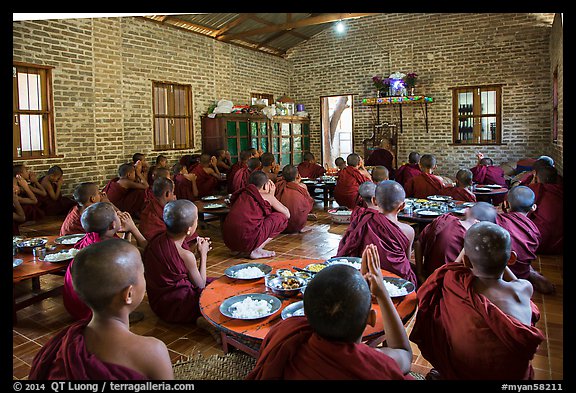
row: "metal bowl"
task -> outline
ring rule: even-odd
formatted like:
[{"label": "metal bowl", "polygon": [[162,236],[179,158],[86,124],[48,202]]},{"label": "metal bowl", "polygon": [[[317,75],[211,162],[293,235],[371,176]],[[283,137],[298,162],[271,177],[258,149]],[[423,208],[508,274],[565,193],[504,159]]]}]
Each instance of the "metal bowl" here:
[{"label": "metal bowl", "polygon": [[[285,277],[280,276],[268,282],[268,287],[274,294],[285,297],[296,297],[306,286],[308,282],[304,279],[295,276]],[[289,289],[283,289],[282,284],[288,282],[293,282],[297,281],[299,285],[297,288]]]},{"label": "metal bowl", "polygon": [[17,246],[20,252],[28,253],[32,253],[33,249],[37,247],[44,246],[46,245],[47,241],[47,239],[41,238],[35,238],[27,240],[17,243]]}]

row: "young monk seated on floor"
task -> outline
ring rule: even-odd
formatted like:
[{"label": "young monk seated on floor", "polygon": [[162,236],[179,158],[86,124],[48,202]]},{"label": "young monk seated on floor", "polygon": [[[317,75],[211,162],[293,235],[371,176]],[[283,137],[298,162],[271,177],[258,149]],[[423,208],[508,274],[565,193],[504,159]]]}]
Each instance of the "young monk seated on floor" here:
[{"label": "young monk seated on floor", "polygon": [[392,141],[388,138],[383,138],[381,141],[379,146],[375,149],[372,152],[366,160],[364,165],[371,166],[383,166],[387,168],[390,174],[390,177],[394,178],[395,172],[394,174],[395,160],[396,158],[392,152]]},{"label": "young monk seated on floor", "polygon": [[[376,247],[369,246],[362,254],[368,271],[365,276],[350,266],[334,265],[321,270],[308,285],[304,294],[304,306],[305,316],[297,316],[281,321],[272,327],[263,341],[255,367],[245,379],[252,380],[282,379],[287,380],[315,380],[368,379],[372,380],[413,379],[408,375],[412,360],[412,352],[406,331],[384,284]],[[362,342],[363,333],[367,325],[375,326],[376,313],[372,308],[371,295],[376,297],[386,332],[386,346],[374,348]]]},{"label": "young monk seated on floor", "polygon": [[168,158],[161,154],[156,157],[155,162],[156,163],[149,167],[147,179],[149,185],[151,186],[151,185],[154,181],[154,176],[158,168],[164,168],[170,171],[170,169],[168,166]]},{"label": "young monk seated on floor", "polygon": [[435,156],[431,154],[425,154],[420,157],[419,165],[421,173],[407,180],[404,186],[407,197],[411,197],[423,199],[431,195],[436,195],[445,185],[442,177],[433,174],[437,167],[437,162]]},{"label": "young monk seated on floor", "polygon": [[233,193],[233,180],[235,175],[237,171],[243,168],[247,167],[247,161],[252,158],[252,154],[249,150],[244,150],[240,152],[238,161],[232,165],[231,169],[227,175],[227,190],[229,194]]},{"label": "young monk seated on floor", "polygon": [[535,203],[537,207],[535,210],[528,213],[528,217],[533,221],[540,231],[541,236],[541,240],[536,252],[539,254],[549,254],[558,255],[563,253],[563,239],[564,231],[563,220],[564,216],[563,211],[563,184],[559,182],[556,168],[549,166],[545,166],[537,169],[535,175],[535,183],[530,184],[529,187],[535,193]]},{"label": "young monk seated on floor", "polygon": [[325,168],[318,164],[317,164],[314,156],[311,152],[306,152],[303,156],[303,160],[297,167],[301,177],[306,178],[315,179],[324,175],[326,171]]},{"label": "young monk seated on floor", "polygon": [[130,331],[130,315],[141,303],[144,297],[146,286],[142,261],[140,253],[136,247],[120,239],[109,239],[85,248],[76,255],[72,276],[73,285],[78,289],[78,296],[91,308],[92,318],[76,322],[61,331],[47,341],[34,357],[28,379],[33,380],[143,380],[147,379],[164,380],[173,379],[172,363],[166,345],[160,340],[154,337],[137,335]]},{"label": "young monk seated on floor", "polygon": [[373,182],[363,182],[359,187],[358,192],[362,202],[357,206],[353,210],[351,214],[349,226],[354,226],[357,224],[357,220],[363,215],[365,209],[372,209],[379,212],[380,211],[377,205],[375,197],[375,193],[377,186],[377,184]]},{"label": "young monk seated on floor", "polygon": [[176,163],[172,168],[172,178],[174,182],[175,187],[174,192],[178,200],[179,199],[186,199],[192,201],[198,199],[198,194],[197,179],[196,175],[192,173],[188,173],[186,166],[180,163]]},{"label": "young monk seated on floor", "polygon": [[233,183],[232,188],[232,193],[246,187],[249,182],[249,178],[252,172],[256,171],[257,169],[261,167],[261,162],[259,158],[253,157],[247,161],[247,166],[239,169],[234,175]]},{"label": "young monk seated on floor", "polygon": [[346,167],[346,161],[341,157],[337,157],[335,160],[335,165],[338,170],[339,171],[340,171]]},{"label": "young monk seated on floor", "polygon": [[378,183],[385,180],[389,180],[389,173],[388,169],[384,166],[377,166],[375,167],[374,167],[371,174],[372,180],[374,183]]},{"label": "young monk seated on floor", "polygon": [[444,187],[438,191],[438,195],[450,196],[456,201],[472,202],[476,202],[476,198],[475,194],[471,191],[472,185],[472,181],[473,175],[471,171],[467,169],[460,169],[456,174],[456,186],[448,186]]},{"label": "young monk seated on floor", "polygon": [[[73,247],[80,250],[92,244],[111,238],[118,238],[117,233],[124,232],[125,240],[129,240],[132,234],[135,237],[137,245],[142,251],[147,243],[130,216],[127,212],[117,212],[112,204],[107,202],[98,202],[87,207],[82,214],[81,219],[82,225],[86,234]],[[89,307],[78,297],[76,289],[73,285],[72,280],[71,270],[74,263],[74,258],[69,264],[66,270],[62,294],[63,304],[70,315],[77,320],[90,318],[92,313]]]},{"label": "young monk seated on floor", "polygon": [[362,158],[357,154],[353,153],[347,156],[347,166],[339,172],[338,179],[334,188],[334,199],[340,206],[344,206],[353,209],[359,201],[358,188],[363,182],[372,181],[370,174],[365,170]]},{"label": "young monk seated on floor", "polygon": [[231,156],[229,151],[223,149],[220,149],[216,150],[215,155],[217,159],[217,166],[220,173],[224,174],[228,174],[232,167]]},{"label": "young monk seated on floor", "polygon": [[410,152],[408,158],[408,163],[403,164],[396,170],[394,180],[396,181],[404,187],[407,181],[411,178],[420,174],[421,172],[419,164],[420,156],[419,152]]},{"label": "young monk seated on floor", "polygon": [[425,359],[433,365],[435,378],[450,380],[482,380],[486,379],[503,380],[533,379],[533,369],[530,363],[544,337],[541,331],[534,326],[539,317],[539,312],[536,306],[530,299],[533,293],[532,285],[526,280],[517,278],[507,266],[515,262],[515,254],[511,249],[510,233],[499,226],[489,222],[478,222],[466,231],[464,263],[449,263],[438,268],[418,290],[418,309],[410,340],[417,345]]},{"label": "young monk seated on floor", "polygon": [[266,152],[261,155],[260,159],[262,167],[261,169],[268,177],[271,181],[272,180],[275,184],[278,179],[278,173],[280,170],[280,165],[275,162],[274,154]]},{"label": "young monk seated on floor", "polygon": [[397,182],[390,180],[378,183],[375,193],[378,210],[372,209],[366,209],[358,216],[357,225],[350,225],[341,239],[336,256],[351,256],[360,257],[364,248],[369,244],[375,244],[380,256],[381,268],[389,271],[417,285],[416,276],[410,264],[410,257],[415,233],[412,227],[398,220],[397,214],[405,208],[405,191]]},{"label": "young monk seated on floor", "polygon": [[414,244],[416,271],[420,285],[435,270],[446,263],[455,262],[463,249],[465,232],[476,222],[483,221],[496,222],[497,210],[492,204],[485,202],[477,202],[474,206],[465,209],[465,216],[461,218],[451,213],[442,215],[436,218],[422,230]]},{"label": "young monk seated on floor", "polygon": [[20,203],[19,197],[20,189],[17,179],[14,176],[13,181],[13,235],[20,235],[19,226],[20,224],[26,221],[25,213]]},{"label": "young monk seated on floor", "polygon": [[46,196],[40,197],[39,200],[40,208],[44,211],[47,216],[56,216],[65,214],[76,204],[74,200],[68,197],[62,195],[61,189],[64,181],[63,172],[61,168],[57,165],[50,167],[45,176],[41,177],[39,181],[41,185],[46,191]]},{"label": "young monk seated on floor", "polygon": [[290,215],[290,211],[275,196],[276,187],[262,171],[254,171],[250,176],[248,186],[237,191],[230,197],[230,210],[222,226],[222,232],[224,243],[230,250],[238,252],[244,257],[253,259],[274,257],[276,252],[263,249],[268,243],[286,229]]},{"label": "young monk seated on floor", "polygon": [[[477,153],[478,162],[476,166],[470,169],[473,174],[473,182],[482,185],[498,184],[504,188],[508,188],[505,177],[504,170],[498,166],[493,166],[493,160],[484,156],[482,152]],[[497,206],[501,204],[506,199],[506,193],[501,195],[496,195],[492,197],[492,203]]]},{"label": "young monk seated on floor", "polygon": [[531,282],[536,291],[546,294],[553,293],[555,289],[552,283],[532,267],[532,263],[537,257],[536,252],[541,242],[541,235],[539,230],[535,223],[527,216],[538,207],[534,204],[535,200],[535,194],[531,189],[525,186],[517,186],[510,189],[507,195],[507,203],[509,206],[509,211],[498,214],[496,223],[504,228],[510,233],[512,244],[512,249],[517,255],[516,263],[510,267],[513,273],[519,278],[525,279]]},{"label": "young monk seated on floor", "polygon": [[[301,183],[298,168],[289,164],[284,167],[282,171],[282,177],[276,184],[275,196],[278,201],[288,208],[290,215],[286,229],[282,232],[287,233],[302,233],[311,229],[306,227],[308,215],[312,212],[314,204],[313,198],[311,197],[305,184]],[[263,159],[267,153],[264,153],[262,157]]]},{"label": "young monk seated on floor", "polygon": [[221,179],[221,175],[217,167],[217,158],[204,153],[200,157],[199,164],[194,167],[191,173],[196,174],[196,181],[198,192],[198,197],[203,197],[215,194],[218,189],[219,182]]},{"label": "young monk seated on floor", "polygon": [[171,179],[171,173],[170,169],[163,167],[153,165],[150,169],[148,178],[149,178],[148,184],[149,184],[148,188],[146,189],[146,193],[145,197],[146,201],[146,206],[149,204],[150,200],[154,199],[153,186],[154,181],[159,177],[163,177]]},{"label": "young monk seated on floor", "polygon": [[148,173],[150,169],[150,166],[146,158],[145,154],[141,153],[134,153],[132,157],[132,162],[133,166],[140,166],[142,175],[143,175],[145,179],[148,179]]},{"label": "young monk seated on floor", "polygon": [[197,261],[196,257],[185,240],[196,231],[198,219],[197,208],[193,202],[186,200],[175,200],[167,203],[163,210],[163,218],[167,230],[153,238],[149,243],[144,253],[143,258],[145,268],[146,286],[150,307],[159,318],[169,323],[194,323],[198,326],[209,330],[218,341],[220,336],[201,315],[199,307],[199,298],[203,290],[214,278],[207,277],[206,272],[207,258],[208,252],[212,249],[210,238],[197,237],[197,247],[201,261]]},{"label": "young monk seated on floor", "polygon": [[19,199],[21,205],[25,213],[26,221],[37,221],[43,219],[45,216],[45,212],[40,206],[39,200],[47,194],[44,188],[40,184],[35,173],[28,170],[25,164],[18,164],[13,166],[13,176],[17,179],[17,183],[20,188]]},{"label": "young monk seated on floor", "polygon": [[130,213],[133,217],[138,218],[146,203],[146,191],[148,184],[145,176],[142,171],[142,163],[139,162],[135,165],[129,163],[121,164],[118,170],[118,176],[108,181],[103,190],[107,195],[109,200],[120,210]]}]

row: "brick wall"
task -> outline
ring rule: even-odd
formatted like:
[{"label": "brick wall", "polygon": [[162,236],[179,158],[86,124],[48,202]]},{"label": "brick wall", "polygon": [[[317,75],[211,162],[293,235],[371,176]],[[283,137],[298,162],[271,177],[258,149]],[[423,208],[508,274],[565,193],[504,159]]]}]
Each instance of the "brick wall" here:
[{"label": "brick wall", "polygon": [[[551,59],[550,70],[550,77],[552,80],[555,69],[557,69],[558,75],[558,138],[556,143],[552,143],[551,150],[551,156],[555,161],[555,165],[560,173],[563,173],[563,148],[564,144],[563,125],[563,42],[562,21],[560,15],[556,14],[555,16],[550,39],[550,55]],[[552,116],[550,119],[552,123]]]}]

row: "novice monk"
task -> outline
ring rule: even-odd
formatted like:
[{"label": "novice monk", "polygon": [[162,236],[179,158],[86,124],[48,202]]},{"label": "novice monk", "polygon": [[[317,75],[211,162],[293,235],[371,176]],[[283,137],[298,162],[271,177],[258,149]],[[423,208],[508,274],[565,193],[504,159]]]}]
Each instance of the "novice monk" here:
[{"label": "novice monk", "polygon": [[464,218],[462,219],[453,214],[443,214],[435,219],[422,230],[414,244],[416,267],[416,273],[421,284],[430,274],[439,267],[447,263],[455,262],[463,248],[465,232],[474,224],[479,221],[488,221],[494,223],[496,222],[497,210],[492,204],[485,202],[478,202],[473,206],[466,209]]},{"label": "novice monk", "polygon": [[[146,286],[150,307],[159,318],[169,323],[194,323],[200,327],[209,329],[210,324],[201,315],[199,307],[199,298],[205,286],[214,279],[206,276],[207,253],[212,249],[210,238],[197,237],[197,246],[200,257],[199,264],[185,239],[196,231],[198,218],[196,205],[192,202],[187,200],[175,200],[167,203],[163,210],[163,218],[166,225],[166,232],[159,234],[150,241],[144,253],[143,258],[145,268]],[[220,335],[214,334],[217,340]]]},{"label": "novice monk", "polygon": [[533,291],[532,286],[528,281],[516,278],[507,266],[515,262],[515,254],[511,250],[511,241],[509,233],[498,225],[488,222],[479,222],[469,228],[465,236],[465,247],[464,263],[450,263],[437,268],[418,291],[418,313],[409,339],[417,345],[423,356],[439,372],[439,379],[453,380],[457,379],[480,380],[488,379],[501,380],[533,379],[533,369],[530,362],[544,337],[541,331],[534,326],[539,314],[537,307],[530,301]]},{"label": "novice monk", "polygon": [[118,172],[118,176],[110,180],[106,185],[103,190],[107,194],[108,198],[119,210],[128,212],[137,219],[146,204],[146,190],[148,187],[146,176],[142,171],[142,162],[139,162],[135,165],[128,163],[120,165]]},{"label": "novice monk", "polygon": [[155,171],[159,168],[164,168],[169,170],[168,165],[168,159],[163,155],[161,154],[156,157],[155,164],[150,167],[148,171],[148,175],[147,180],[150,186],[154,181],[154,177]]},{"label": "novice monk", "polygon": [[356,226],[359,219],[363,216],[365,209],[372,209],[378,212],[380,211],[377,205],[375,197],[375,193],[377,186],[377,184],[373,182],[363,182],[359,187],[358,193],[361,199],[362,203],[355,207],[352,212],[350,218],[350,222],[349,226]]},{"label": "novice monk", "polygon": [[340,241],[336,256],[360,256],[367,244],[375,244],[378,249],[382,269],[387,270],[417,285],[416,276],[410,264],[410,256],[415,233],[411,226],[398,221],[397,214],[404,209],[405,191],[396,181],[388,180],[378,183],[375,193],[378,210],[366,209],[358,218],[357,225],[350,225]]},{"label": "novice monk", "polygon": [[229,173],[232,167],[231,157],[229,151],[223,149],[220,149],[216,150],[215,155],[217,159],[217,166],[220,173],[227,174]]},{"label": "novice monk", "polygon": [[528,218],[528,214],[536,209],[534,192],[529,188],[525,186],[517,186],[510,189],[507,195],[507,202],[510,207],[510,211],[498,214],[496,222],[510,233],[512,244],[512,249],[517,255],[516,263],[510,267],[511,271],[519,278],[525,279],[531,282],[534,288],[538,291],[545,294],[549,294],[554,292],[554,285],[547,279],[538,272],[533,269],[532,263],[537,257],[536,252],[541,241],[541,235],[539,230],[535,223]]},{"label": "novice monk", "polygon": [[433,174],[437,167],[435,155],[425,154],[420,157],[419,165],[421,173],[407,180],[404,186],[406,192],[406,196],[415,198],[424,199],[429,196],[437,194],[445,185],[441,177]]},{"label": "novice monk", "polygon": [[229,249],[243,254],[252,259],[274,257],[276,252],[263,249],[268,243],[286,229],[290,215],[289,209],[275,198],[275,186],[262,171],[254,171],[250,176],[248,186],[237,191],[231,196],[230,205],[230,210],[222,226],[222,233],[224,242]]},{"label": "novice monk", "polygon": [[371,175],[373,183],[378,183],[385,180],[389,180],[389,173],[388,169],[384,166],[376,166],[372,171]]},{"label": "novice monk", "polygon": [[[86,235],[75,244],[73,248],[82,249],[90,245],[106,239],[118,237],[117,232],[123,232],[132,235],[136,238],[137,245],[142,249],[146,246],[147,242],[140,232],[127,212],[117,212],[112,204],[107,202],[98,202],[87,207],[82,214],[81,221]],[[76,287],[73,286],[71,271],[74,262],[74,258],[69,264],[66,270],[62,294],[63,303],[66,309],[73,318],[77,320],[90,318],[92,313],[89,307],[78,297]]]},{"label": "novice monk", "polygon": [[234,175],[232,187],[232,193],[247,186],[249,181],[250,174],[261,166],[261,162],[259,158],[253,157],[247,161],[247,166],[239,169]]},{"label": "novice monk", "polygon": [[149,186],[146,190],[146,206],[148,205],[150,200],[154,199],[153,184],[156,179],[160,177],[171,179],[171,173],[169,169],[164,167],[154,166],[149,170],[149,179],[151,179],[151,183],[149,180]]},{"label": "novice monk", "polygon": [[66,214],[76,204],[74,200],[62,195],[61,188],[64,180],[63,177],[63,171],[58,165],[54,165],[48,170],[46,175],[39,180],[41,185],[46,191],[47,195],[39,198],[40,208],[49,216],[54,216]]},{"label": "novice monk", "polygon": [[13,176],[17,179],[17,183],[20,189],[19,196],[19,201],[25,213],[26,221],[37,221],[43,219],[45,216],[45,212],[40,206],[39,200],[47,194],[44,188],[40,184],[35,173],[31,171],[23,164],[18,164],[13,166]]},{"label": "novice monk", "polygon": [[380,146],[375,149],[369,156],[366,160],[365,165],[370,166],[383,166],[387,168],[389,172],[391,177],[394,178],[395,157],[392,151],[392,141],[388,138],[383,138],[380,143]]},{"label": "novice monk", "polygon": [[199,164],[194,167],[191,173],[196,174],[196,183],[198,191],[198,197],[203,197],[212,195],[217,191],[219,182],[221,178],[221,175],[217,167],[217,158],[204,153],[200,157]]},{"label": "novice monk", "polygon": [[564,216],[563,211],[563,184],[558,182],[557,177],[557,171],[554,167],[548,166],[544,166],[537,169],[535,175],[535,183],[528,185],[535,195],[535,203],[537,207],[534,211],[528,213],[528,217],[533,221],[538,228],[542,237],[539,245],[536,251],[539,254],[552,254],[557,255],[563,253],[563,239],[564,231],[563,220]]},{"label": "novice monk", "polygon": [[404,188],[407,181],[411,178],[420,174],[421,172],[420,165],[419,167],[420,156],[418,152],[410,152],[408,158],[408,163],[401,166],[397,169],[395,173],[394,180],[401,184]]},{"label": "novice monk", "polygon": [[[368,246],[363,253],[363,263],[367,265],[367,273],[364,277],[357,269],[343,265],[334,265],[321,270],[308,285],[304,294],[304,316],[295,316],[279,322],[270,329],[261,346],[255,368],[246,376],[247,380],[281,379],[314,380],[367,379],[372,380],[413,379],[407,375],[411,368],[412,352],[406,331],[384,284],[376,248]],[[371,307],[371,295],[376,297],[386,333],[386,346],[374,348],[362,342],[362,336],[367,324],[374,326],[377,314]]]},{"label": "novice monk", "polygon": [[[306,226],[308,215],[312,212],[314,204],[313,198],[311,197],[305,184],[300,182],[300,176],[297,167],[289,164],[284,167],[282,171],[282,178],[276,184],[275,196],[278,201],[288,208],[290,215],[286,229],[282,232],[287,233],[302,233],[312,229]],[[263,158],[268,153],[264,153]]]},{"label": "novice monk", "polygon": [[262,154],[260,158],[262,167],[261,170],[266,173],[269,179],[275,183],[278,179],[278,173],[280,170],[280,165],[275,162],[274,154],[267,152]]},{"label": "novice monk", "polygon": [[335,160],[335,165],[339,172],[346,167],[346,161],[341,157],[337,157]]},{"label": "novice monk", "polygon": [[239,160],[233,164],[227,176],[227,190],[230,195],[233,191],[233,180],[235,175],[237,171],[247,166],[247,161],[252,157],[252,153],[247,150],[242,150],[239,155]]},{"label": "novice monk", "polygon": [[473,182],[483,185],[496,184],[503,186],[501,187],[507,188],[507,186],[503,169],[498,166],[494,166],[491,158],[485,157],[483,153],[479,152],[477,154],[478,161],[476,166],[470,169],[473,174]]},{"label": "novice monk", "polygon": [[456,175],[456,186],[447,186],[438,191],[438,195],[443,195],[450,196],[456,201],[472,202],[476,202],[476,198],[475,194],[471,191],[472,185],[472,181],[473,175],[471,171],[467,169],[460,169]]},{"label": "novice monk", "polygon": [[172,168],[172,177],[175,185],[174,192],[178,200],[179,199],[196,200],[198,196],[198,190],[196,180],[197,179],[196,175],[192,173],[188,173],[186,166],[180,163],[176,163]]},{"label": "novice monk", "polygon": [[149,379],[164,380],[173,379],[172,363],[166,346],[160,339],[135,334],[130,331],[129,315],[141,304],[145,293],[146,285],[142,261],[139,250],[129,243],[119,239],[109,239],[85,248],[76,254],[72,277],[73,284],[78,290],[78,294],[91,310],[92,318],[77,322],[59,332],[43,345],[34,358],[28,379],[33,380],[140,380]]},{"label": "novice monk", "polygon": [[363,182],[372,180],[371,176],[364,168],[362,158],[357,154],[353,153],[347,156],[347,166],[339,172],[338,179],[334,188],[334,200],[341,206],[345,206],[352,210],[356,206],[359,200],[358,189]]},{"label": "novice monk", "polygon": [[306,152],[303,156],[303,162],[300,163],[297,168],[299,173],[302,178],[306,178],[315,179],[324,175],[326,171],[325,168],[317,164],[314,156],[311,152]]}]

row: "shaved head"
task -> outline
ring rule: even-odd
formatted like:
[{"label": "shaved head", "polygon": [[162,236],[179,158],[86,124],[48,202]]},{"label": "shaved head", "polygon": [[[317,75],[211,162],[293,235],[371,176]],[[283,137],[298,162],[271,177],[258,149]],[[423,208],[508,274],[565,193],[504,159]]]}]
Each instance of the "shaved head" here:
[{"label": "shaved head", "polygon": [[288,182],[296,181],[295,180],[296,178],[298,173],[298,169],[295,165],[287,164],[282,170],[282,177]]},{"label": "shaved head", "polygon": [[260,158],[261,164],[264,166],[270,166],[274,163],[275,159],[273,154],[268,152],[264,153],[263,153]]},{"label": "shaved head", "polygon": [[363,183],[359,186],[358,193],[367,204],[371,204],[372,198],[375,197],[375,194],[377,186],[374,182],[368,181]]},{"label": "shaved head", "polygon": [[417,152],[410,152],[408,158],[410,164],[418,164],[420,159],[420,154]]},{"label": "shaved head", "polygon": [[248,183],[251,184],[255,185],[258,189],[262,189],[262,188],[269,180],[268,176],[264,172],[260,170],[256,170],[251,173],[249,177]]},{"label": "shaved head", "polygon": [[504,271],[511,254],[511,241],[509,232],[505,229],[496,224],[489,222],[480,222],[471,226],[467,231],[465,235],[464,244],[465,254],[476,269],[480,272],[491,275],[499,275]]},{"label": "shaved head", "polygon": [[536,174],[539,183],[549,184],[553,184],[557,183],[558,179],[558,175],[557,170],[555,167],[547,166],[542,166],[536,169]]},{"label": "shaved head", "polygon": [[117,219],[117,214],[112,204],[108,202],[98,202],[86,208],[81,215],[81,223],[83,228],[87,233],[91,232],[95,232],[99,234],[102,234],[108,230],[113,222]]},{"label": "shaved head", "polygon": [[99,191],[98,186],[95,182],[83,182],[77,186],[74,190],[73,195],[74,199],[78,204],[82,206],[89,202],[91,197],[96,195]]},{"label": "shaved head", "polygon": [[195,225],[198,219],[197,208],[195,204],[189,200],[185,199],[181,199],[179,200],[171,201],[166,204],[163,209],[163,220],[166,225],[167,231],[173,234],[181,235],[187,232],[189,227],[191,227]]},{"label": "shaved head", "polygon": [[523,186],[516,186],[508,191],[507,197],[510,207],[513,212],[521,212],[525,213],[529,212],[533,205],[535,201],[535,195],[533,191],[529,187]]},{"label": "shaved head", "polygon": [[206,165],[210,164],[211,156],[210,154],[204,153],[202,155],[201,153],[199,160],[200,164],[205,165]]},{"label": "shaved head", "polygon": [[260,159],[256,157],[252,157],[247,161],[247,165],[250,170],[253,171],[260,167],[261,163]]},{"label": "shaved head", "polygon": [[478,202],[469,209],[470,215],[474,218],[480,221],[487,221],[492,223],[496,223],[497,210],[493,204],[486,202]]},{"label": "shaved head", "polygon": [[419,161],[419,164],[424,168],[431,169],[435,167],[436,165],[436,159],[434,155],[430,154],[425,154],[423,155],[422,155]]},{"label": "shaved head", "polygon": [[359,166],[360,162],[360,157],[358,154],[354,153],[347,155],[347,165],[355,167]]},{"label": "shaved head", "polygon": [[406,196],[404,188],[400,184],[395,181],[391,180],[387,180],[379,183],[377,186],[375,194],[376,200],[378,205],[385,213],[393,211],[404,202]]},{"label": "shaved head", "polygon": [[457,172],[456,176],[456,180],[457,179],[461,186],[465,187],[473,185],[472,184],[473,176],[472,172],[468,169],[461,169]]},{"label": "shaved head", "polygon": [[377,183],[381,181],[388,180],[389,180],[389,172],[387,168],[383,166],[376,166],[372,171],[371,175],[372,177],[373,182]]},{"label": "shaved head", "polygon": [[315,159],[314,155],[310,152],[305,152],[303,156],[303,160],[307,162],[312,161]]},{"label": "shaved head", "polygon": [[554,165],[554,161],[551,157],[544,155],[543,155],[539,157],[537,161],[543,161],[547,163],[548,165],[553,167]]},{"label": "shaved head", "polygon": [[492,166],[493,164],[493,160],[491,158],[485,157],[486,158],[482,158],[479,163],[484,166]]},{"label": "shaved head", "polygon": [[248,150],[243,150],[242,152],[241,150],[239,157],[242,162],[246,162],[248,160],[252,157],[252,152]]}]

